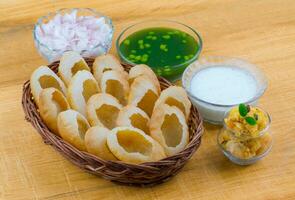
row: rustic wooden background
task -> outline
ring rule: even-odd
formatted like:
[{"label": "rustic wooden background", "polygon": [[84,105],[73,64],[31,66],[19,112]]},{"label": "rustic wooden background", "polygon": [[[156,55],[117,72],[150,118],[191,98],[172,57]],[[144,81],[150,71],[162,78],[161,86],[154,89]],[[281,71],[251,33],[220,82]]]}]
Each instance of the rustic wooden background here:
[{"label": "rustic wooden background", "polygon": [[[257,1],[207,0],[171,0],[167,1],[95,0],[91,1],[61,0],[0,0],[0,156],[0,199],[160,199],[237,199],[241,200],[248,199],[260,200],[265,199],[295,199],[295,81],[295,0],[261,0]],[[258,65],[266,74],[269,80],[269,87],[266,93],[261,99],[260,105],[271,113],[273,119],[272,127],[275,143],[270,155],[260,162],[254,165],[246,167],[237,166],[229,162],[218,149],[216,143],[216,137],[219,127],[205,124],[206,130],[201,148],[177,176],[167,183],[151,188],[136,188],[117,185],[89,174],[85,173],[67,161],[50,147],[44,144],[39,136],[29,123],[25,122],[21,104],[22,85],[36,67],[47,63],[38,54],[33,43],[32,32],[33,26],[39,17],[47,13],[65,7],[90,7],[98,10],[112,18],[115,26],[115,39],[123,28],[135,22],[153,18],[173,19],[192,26],[200,32],[204,41],[204,48],[201,55],[221,55],[239,57],[246,59]]]}]

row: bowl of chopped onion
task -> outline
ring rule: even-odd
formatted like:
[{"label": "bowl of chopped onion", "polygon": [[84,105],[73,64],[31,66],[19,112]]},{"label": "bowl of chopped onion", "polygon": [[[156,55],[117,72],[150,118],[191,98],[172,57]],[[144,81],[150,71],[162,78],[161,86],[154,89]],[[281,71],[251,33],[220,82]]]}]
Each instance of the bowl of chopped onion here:
[{"label": "bowl of chopped onion", "polygon": [[96,57],[99,55],[107,53],[111,47],[114,29],[110,18],[90,8],[73,8],[71,9],[67,8],[65,9],[61,9],[55,12],[52,12],[44,16],[40,17],[34,27],[33,33],[34,41],[36,47],[41,56],[45,58],[50,63],[54,61],[59,60],[62,54],[67,51],[75,51],[80,53],[84,57]]}]

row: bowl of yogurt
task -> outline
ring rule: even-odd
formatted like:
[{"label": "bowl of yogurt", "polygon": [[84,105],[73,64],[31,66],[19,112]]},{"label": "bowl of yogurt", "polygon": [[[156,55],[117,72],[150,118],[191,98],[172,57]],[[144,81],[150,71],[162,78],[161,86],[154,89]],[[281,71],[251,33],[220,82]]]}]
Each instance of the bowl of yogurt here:
[{"label": "bowl of yogurt", "polygon": [[222,124],[225,113],[233,107],[242,103],[252,105],[257,105],[259,99],[264,93],[268,85],[267,78],[261,70],[253,64],[241,59],[218,56],[213,56],[209,57],[204,57],[189,65],[184,72],[182,78],[182,83],[188,94],[192,102],[199,110],[201,115],[205,121],[215,124]]}]

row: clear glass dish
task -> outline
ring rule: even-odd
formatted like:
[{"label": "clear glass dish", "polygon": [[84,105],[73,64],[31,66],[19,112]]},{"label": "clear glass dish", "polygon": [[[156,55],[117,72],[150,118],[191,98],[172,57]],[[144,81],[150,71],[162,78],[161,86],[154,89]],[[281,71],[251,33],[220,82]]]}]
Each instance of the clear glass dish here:
[{"label": "clear glass dish", "polygon": [[38,27],[42,27],[43,24],[46,24],[51,20],[57,15],[59,14],[64,16],[66,14],[70,14],[75,11],[76,13],[77,11],[77,16],[92,16],[96,18],[100,18],[103,17],[105,21],[106,24],[110,27],[111,31],[107,40],[102,43],[96,44],[92,44],[91,46],[87,46],[87,48],[80,50],[80,54],[84,57],[96,57],[103,54],[107,53],[111,47],[112,43],[113,33],[114,29],[113,27],[112,20],[108,17],[98,12],[93,9],[87,8],[64,8],[66,9],[62,9],[55,11],[57,12],[52,12],[44,16],[40,17],[34,27],[33,33],[34,41],[36,47],[40,55],[43,57],[50,63],[54,61],[59,60],[61,56],[64,52],[69,50],[73,50],[78,51],[74,49],[68,49],[64,50],[56,49],[52,48],[45,44],[40,41],[40,39],[36,33],[37,26]]},{"label": "clear glass dish", "polygon": [[[160,74],[155,70],[154,70],[157,75],[163,76],[169,80],[173,82],[179,80],[181,77],[183,72],[188,65],[197,60],[201,52],[202,48],[202,40],[200,34],[195,30],[189,26],[186,25],[175,21],[169,20],[148,20],[130,26],[123,30],[118,37],[116,41],[116,48],[119,56],[122,62],[133,66],[137,64],[131,61],[126,57],[123,54],[120,50],[120,45],[123,40],[130,35],[140,30],[151,28],[159,27],[163,28],[171,28],[180,30],[190,35],[195,39],[199,46],[199,48],[197,52],[193,55],[193,57],[186,61],[180,64],[171,66],[173,74],[166,75],[162,74]],[[153,67],[158,67],[156,66],[150,66],[153,70]]]},{"label": "clear glass dish", "polygon": [[[249,165],[254,163],[260,160],[269,154],[273,144],[273,140],[270,128],[271,122],[271,116],[260,108],[259,109],[263,111],[268,120],[266,127],[262,130],[254,137],[247,136],[242,136],[242,134],[236,134],[236,132],[228,127],[224,121],[223,127],[217,136],[217,143],[219,147],[222,151],[225,156],[234,163],[240,165]],[[243,152],[238,144],[242,144],[243,150],[248,150]],[[228,116],[229,112],[227,112],[224,118]],[[232,144],[228,144],[229,141]]]},{"label": "clear glass dish", "polygon": [[[204,120],[210,123],[222,125],[224,116],[227,111],[231,108],[240,104],[241,103],[252,105],[257,105],[259,99],[264,93],[266,89],[268,84],[267,79],[263,72],[253,64],[241,59],[219,56],[209,56],[200,58],[196,61],[189,65],[185,70],[182,77],[182,85],[185,89],[188,95],[192,102],[198,109],[200,113]],[[204,100],[196,96],[191,93],[191,81],[195,74],[196,74],[200,71],[210,67],[218,67],[220,66],[227,66],[236,67],[245,70],[251,74],[255,78],[257,82],[257,88],[256,95],[252,98],[245,102],[238,102],[237,104],[227,105],[212,103]]]}]

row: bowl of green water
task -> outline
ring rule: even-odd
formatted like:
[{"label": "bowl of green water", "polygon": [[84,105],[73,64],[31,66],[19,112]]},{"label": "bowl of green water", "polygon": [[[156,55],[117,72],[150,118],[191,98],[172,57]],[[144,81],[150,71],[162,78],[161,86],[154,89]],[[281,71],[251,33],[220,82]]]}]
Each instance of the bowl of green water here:
[{"label": "bowl of green water", "polygon": [[198,59],[198,57],[202,49],[202,40],[200,34],[192,28],[184,24],[178,22],[167,20],[151,20],[138,23],[128,27],[120,34],[116,42],[117,51],[122,62],[130,65],[145,64],[152,68],[157,75],[162,76],[173,82],[179,80],[181,77],[183,72],[188,65]]}]

